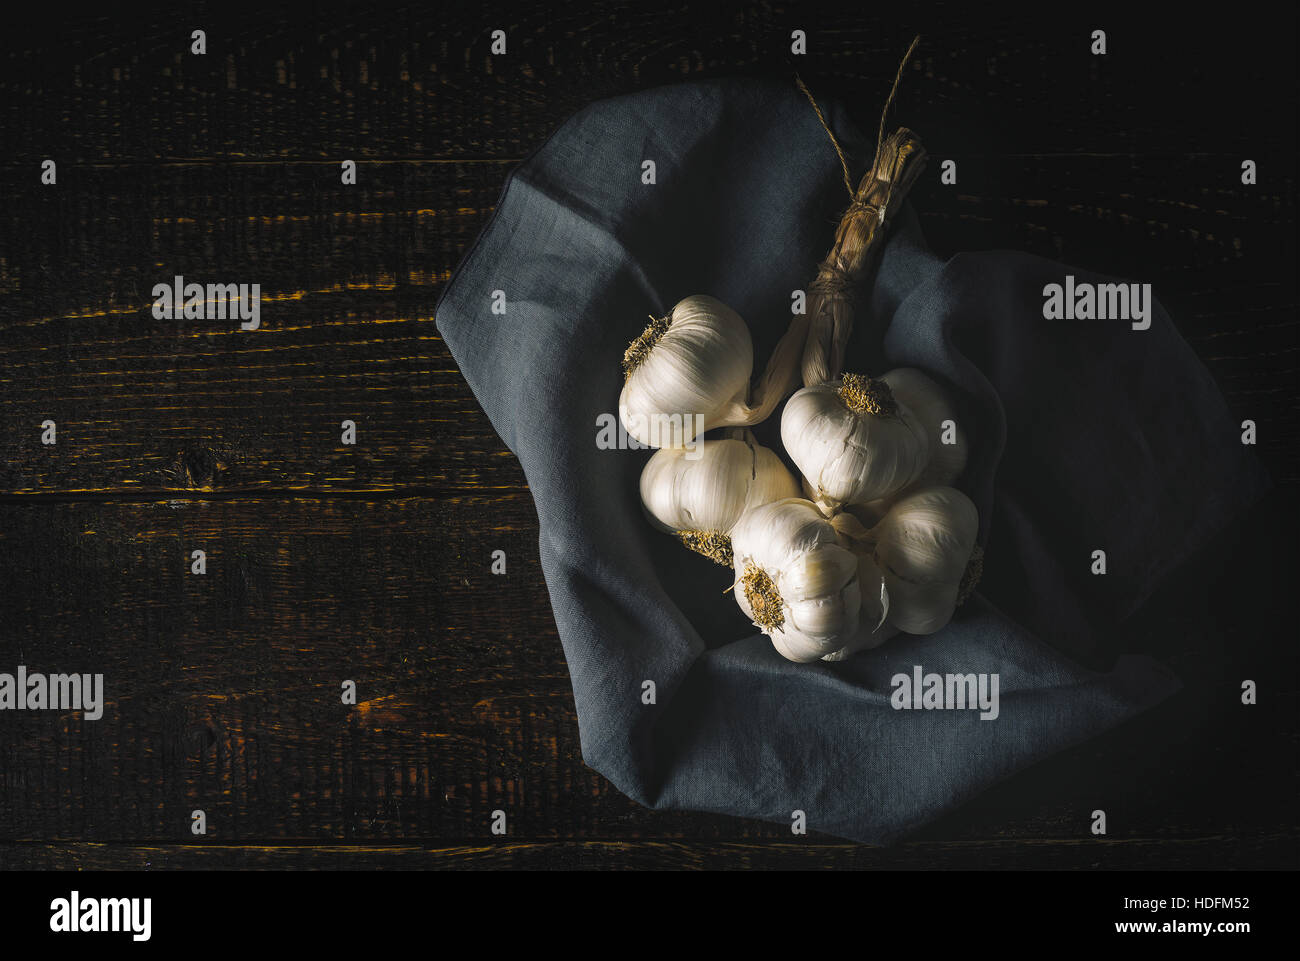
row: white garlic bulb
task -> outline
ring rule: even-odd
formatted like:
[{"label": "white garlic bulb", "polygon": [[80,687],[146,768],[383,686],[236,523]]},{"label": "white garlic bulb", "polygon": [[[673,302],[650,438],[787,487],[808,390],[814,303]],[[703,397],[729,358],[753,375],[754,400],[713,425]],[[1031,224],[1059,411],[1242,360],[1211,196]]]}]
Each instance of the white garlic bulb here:
[{"label": "white garlic bulb", "polygon": [[676,534],[686,546],[729,567],[732,563],[730,532],[746,510],[785,498],[798,496],[798,482],[775,452],[757,443],[749,430],[736,430],[733,437],[700,441],[695,451],[665,448],[653,454],[640,474],[640,495],[647,514],[658,529]]},{"label": "white garlic bulb", "polygon": [[754,624],[770,637],[777,651],[791,661],[811,662],[843,648],[859,628],[862,605],[858,555],[842,544],[839,535],[813,504],[800,498],[787,498],[747,511],[732,530],[735,577],[733,585],[737,603]]},{"label": "white garlic bulb", "polygon": [[847,373],[839,381],[806,387],[796,392],[787,403],[782,417],[781,434],[786,450],[807,481],[819,509],[829,517],[847,505],[864,503],[890,496],[916,482],[928,464],[929,446],[925,430],[908,407],[894,397],[888,383]]},{"label": "white garlic bulb", "polygon": [[[978,511],[966,495],[951,487],[931,487],[902,496],[863,540],[873,546],[873,557],[883,576],[890,602],[887,621],[908,634],[930,634],[942,628],[950,621],[961,596],[970,563],[978,564],[975,541],[978,531]],[[836,526],[843,532],[844,521]]]},{"label": "white garlic bulb", "polygon": [[[955,410],[947,394],[936,382],[915,368],[899,368],[882,375],[879,379],[889,384],[894,396],[908,407],[921,425],[928,439],[929,455],[927,466],[911,485],[889,496],[860,504],[846,505],[844,509],[853,513],[869,527],[879,522],[897,497],[928,487],[952,485],[965,469],[970,448],[965,425],[958,423]],[[805,479],[803,485],[804,495],[814,499],[815,495]],[[948,438],[954,443],[944,443]]]},{"label": "white garlic bulb", "polygon": [[797,383],[799,358],[807,331],[808,317],[796,314],[773,354],[764,373],[751,392],[750,381],[753,370],[753,344],[745,321],[725,303],[704,294],[683,298],[665,318],[655,319],[624,353],[623,364],[626,377],[619,401],[619,414],[625,430],[639,442],[658,448],[683,448],[709,429],[727,426],[750,426],[765,420]]},{"label": "white garlic bulb", "polygon": [[[969,450],[965,425],[958,422],[955,409],[946,392],[933,380],[916,368],[899,368],[885,373],[879,378],[889,385],[896,399],[909,408],[927,435],[929,451],[928,464],[914,484],[914,488],[951,485],[960,475],[966,466]],[[945,422],[951,421],[951,432],[945,427]],[[951,444],[943,442],[945,438],[953,440]]]}]

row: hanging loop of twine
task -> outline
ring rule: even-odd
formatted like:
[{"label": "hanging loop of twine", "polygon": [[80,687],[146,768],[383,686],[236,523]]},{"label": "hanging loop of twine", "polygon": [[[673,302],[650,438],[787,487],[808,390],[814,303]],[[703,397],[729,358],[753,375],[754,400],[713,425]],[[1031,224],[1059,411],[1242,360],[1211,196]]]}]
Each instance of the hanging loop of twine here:
[{"label": "hanging loop of twine", "polygon": [[[839,142],[815,98],[801,78],[796,74],[796,84],[811,104],[820,123],[831,141],[841,165],[845,187],[850,197],[850,211],[859,210],[867,210],[875,212],[883,220],[883,208],[860,202],[854,189],[847,159]],[[883,142],[888,114],[894,102],[905,69],[921,38],[918,34],[913,39],[899,66],[881,115],[875,154],[878,159]]]},{"label": "hanging loop of twine", "polygon": [[820,107],[812,94],[800,77],[796,74],[795,80],[798,87],[811,104],[820,123],[830,139],[840,162],[842,169],[844,184],[851,198],[855,195],[850,172],[845,155],[834,133],[828,123]]},{"label": "hanging loop of twine", "polygon": [[926,153],[917,136],[903,126],[888,136],[884,135],[904,71],[919,43],[920,36],[914,37],[899,65],[888,97],[882,110],[874,160],[855,188],[848,160],[825,115],[805,84],[796,76],[797,85],[808,100],[838,157],[850,203],[840,219],[831,249],[819,265],[809,289],[810,297],[807,312],[809,325],[800,372],[806,386],[830,382],[839,377],[854,324],[857,294],[870,289],[871,279],[883,246],[886,230],[924,166]]}]

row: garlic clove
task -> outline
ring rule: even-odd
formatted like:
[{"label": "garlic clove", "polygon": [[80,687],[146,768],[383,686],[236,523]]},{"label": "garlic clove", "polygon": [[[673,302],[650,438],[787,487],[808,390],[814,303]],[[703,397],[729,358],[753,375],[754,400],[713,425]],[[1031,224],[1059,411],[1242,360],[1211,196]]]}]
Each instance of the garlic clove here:
[{"label": "garlic clove", "polygon": [[789,660],[799,662],[812,662],[843,646],[846,639],[858,632],[861,598],[855,576],[839,590],[822,598],[807,598],[788,604],[786,623],[782,629],[769,634],[775,649]]},{"label": "garlic clove", "polygon": [[845,660],[857,653],[878,648],[886,642],[901,633],[897,628],[891,625],[887,625],[876,631],[871,631],[864,625],[845,646],[829,654],[824,655],[821,660],[829,662],[837,662]]},{"label": "garlic clove", "polygon": [[875,541],[875,559],[886,575],[919,583],[959,583],[974,547],[978,528],[978,511],[966,495],[951,487],[933,487],[908,494],[896,501],[884,518],[870,533]]},{"label": "garlic clove", "polygon": [[823,598],[837,591],[858,573],[858,560],[849,549],[808,551],[798,556],[782,573],[783,594],[792,602]]},{"label": "garlic clove", "polygon": [[881,572],[875,563],[869,549],[854,550],[858,558],[859,587],[862,597],[862,604],[858,629],[841,648],[822,656],[822,660],[832,662],[843,660],[860,651],[874,649],[901,632],[897,627],[887,622],[891,607],[889,592]]},{"label": "garlic clove", "polygon": [[957,605],[958,585],[939,583],[919,584],[891,577],[889,581],[894,601],[888,622],[907,634],[922,635],[934,633],[946,626],[951,620]]},{"label": "garlic clove", "polygon": [[759,566],[782,571],[789,567],[803,554],[811,550],[829,546],[839,547],[839,539],[834,529],[812,504],[802,498],[792,497],[772,502],[745,513],[732,530],[733,540],[741,554],[752,557]]},{"label": "garlic clove", "polygon": [[852,504],[861,504],[887,497],[915,483],[927,466],[929,445],[923,428],[907,406],[896,399],[885,382],[847,373],[837,382],[806,387],[796,392],[786,404],[781,423],[782,442],[806,481],[814,503],[828,516]]},{"label": "garlic clove", "polygon": [[796,632],[786,631],[770,635],[774,649],[785,659],[798,663],[811,663],[821,659],[828,653],[832,653],[843,645],[842,637],[836,641],[818,639]]},{"label": "garlic clove", "polygon": [[887,623],[875,631],[870,630],[869,625],[863,624],[844,646],[822,657],[821,661],[836,662],[844,660],[862,651],[874,650],[903,632],[895,626]]}]

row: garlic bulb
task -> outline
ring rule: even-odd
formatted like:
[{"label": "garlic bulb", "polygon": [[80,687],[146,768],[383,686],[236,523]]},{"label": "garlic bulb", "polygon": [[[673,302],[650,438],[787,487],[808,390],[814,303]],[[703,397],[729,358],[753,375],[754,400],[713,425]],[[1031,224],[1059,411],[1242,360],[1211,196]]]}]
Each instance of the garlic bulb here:
[{"label": "garlic bulb", "polygon": [[[978,568],[975,539],[978,532],[978,511],[963,493],[951,487],[930,487],[901,497],[862,541],[873,546],[873,557],[881,572],[891,600],[887,620],[902,631],[913,634],[930,634],[948,624],[965,588],[969,590],[968,563]],[[844,532],[846,522],[842,521],[835,526]]]},{"label": "garlic bulb", "polygon": [[[966,466],[969,449],[966,429],[957,420],[955,409],[944,390],[928,376],[914,368],[898,368],[882,375],[880,379],[889,385],[895,398],[911,410],[926,435],[929,448],[929,462],[912,487],[951,485],[960,475]],[[952,421],[951,444],[943,442],[947,433],[944,425],[946,421]]]},{"label": "garlic bulb", "polygon": [[[914,368],[899,368],[882,375],[879,379],[888,384],[895,397],[910,409],[928,437],[929,455],[927,466],[913,483],[889,496],[863,503],[844,505],[842,509],[853,514],[869,528],[881,521],[897,497],[928,487],[951,485],[961,474],[966,464],[970,447],[965,427],[958,424],[955,411],[945,391],[925,374]],[[805,477],[802,486],[805,496],[815,501],[817,495]],[[950,434],[945,421],[952,421]],[[945,437],[955,442],[944,444]]]},{"label": "garlic bulb", "polygon": [[919,478],[928,464],[929,443],[924,428],[906,405],[895,398],[887,383],[847,373],[837,382],[805,387],[790,397],[782,417],[781,436],[787,451],[807,481],[818,509],[828,516],[850,504],[864,503],[888,496],[909,486]]},{"label": "garlic bulb", "polygon": [[798,494],[798,483],[777,454],[757,443],[750,430],[736,431],[734,437],[699,442],[697,457],[685,449],[658,449],[645,466],[640,477],[640,494],[645,511],[659,529],[677,534],[686,546],[726,566],[732,565],[731,530],[746,510]]},{"label": "garlic bulb", "polygon": [[750,381],[753,369],[753,346],[749,331],[741,316],[716,298],[697,294],[681,300],[665,318],[656,319],[627,349],[622,362],[626,377],[619,401],[619,417],[630,436],[651,447],[684,448],[709,429],[726,426],[750,426],[765,420],[797,383],[799,358],[807,331],[808,317],[797,314],[775,349],[763,376],[751,392]]},{"label": "garlic bulb", "polygon": [[[754,624],[770,637],[777,651],[791,661],[811,662],[843,648],[858,630],[863,606],[859,556],[842,544],[839,535],[813,504],[800,498],[787,498],[747,511],[732,530],[735,577],[733,585],[738,605]],[[879,596],[879,586],[870,586],[873,596]]]}]

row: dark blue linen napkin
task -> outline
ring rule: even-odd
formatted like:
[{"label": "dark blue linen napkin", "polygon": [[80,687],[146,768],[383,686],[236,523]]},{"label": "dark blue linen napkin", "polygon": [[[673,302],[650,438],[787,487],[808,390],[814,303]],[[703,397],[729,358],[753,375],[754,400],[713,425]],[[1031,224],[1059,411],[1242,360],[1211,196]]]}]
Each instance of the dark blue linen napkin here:
[{"label": "dark blue linen napkin", "polygon": [[[945,629],[930,637],[902,637],[843,662],[803,665],[784,661],[725,595],[731,574],[651,529],[640,509],[637,481],[649,451],[607,446],[622,379],[619,361],[629,341],[686,294],[708,293],[733,306],[752,327],[758,369],[789,322],[792,290],[807,288],[847,200],[838,160],[806,99],[790,84],[740,80],[676,85],[596,103],[573,117],[510,176],[498,209],[447,287],[436,310],[437,327],[494,427],[521,462],[537,505],[542,565],[573,685],[584,760],[641,805],[731,813],[790,825],[802,814],[809,829],[878,844],[896,839],[1026,766],[1119,724],[1178,690],[1178,679],[1148,656],[1122,656],[1104,673],[1086,670],[1059,651],[1088,651],[1105,630],[1136,608],[1160,580],[1260,494],[1267,484],[1211,378],[1158,305],[1148,330],[1133,331],[1127,321],[1045,321],[1042,289],[1049,283],[1108,279],[1016,252],[972,253],[941,261],[930,253],[909,207],[893,227],[875,286],[865,298],[845,367],[873,373],[904,364],[925,370],[952,390],[975,446],[959,486],[975,500],[987,553],[983,586]],[[978,710],[898,710],[891,703],[894,677],[923,673],[998,675],[998,717],[982,720]],[[873,149],[836,106],[826,112],[849,155],[869,164]],[[759,436],[778,449],[779,410]],[[1092,574],[1092,551],[1106,551],[1107,574]]]}]

